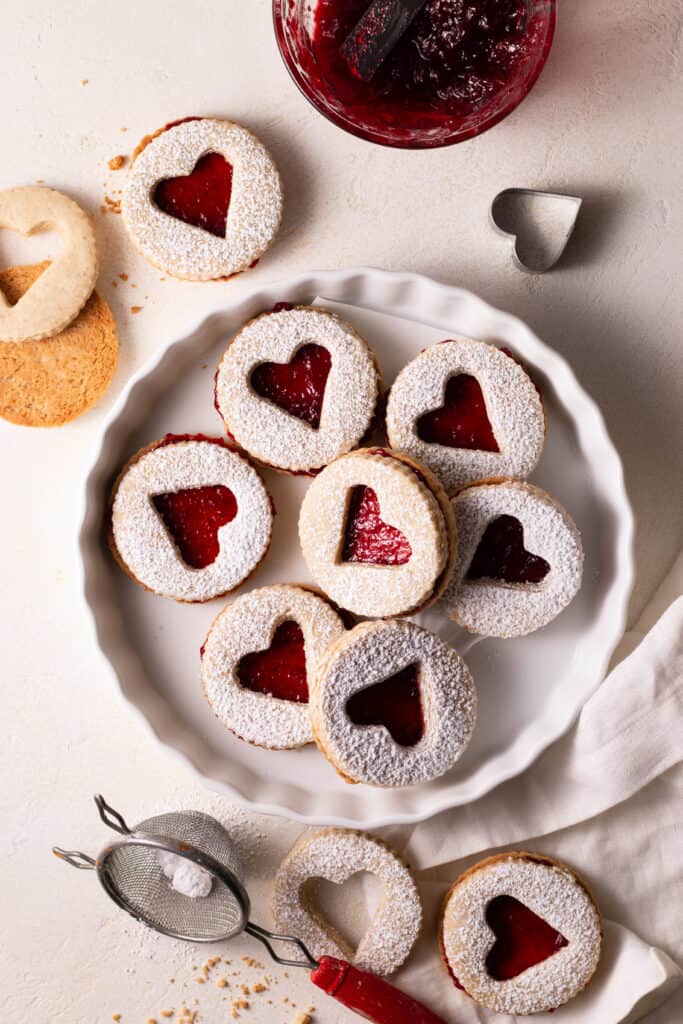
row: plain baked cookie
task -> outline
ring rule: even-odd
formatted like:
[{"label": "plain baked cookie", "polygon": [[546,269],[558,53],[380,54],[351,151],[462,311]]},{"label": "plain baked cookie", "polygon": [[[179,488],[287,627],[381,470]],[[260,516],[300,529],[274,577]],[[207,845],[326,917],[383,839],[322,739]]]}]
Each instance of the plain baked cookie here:
[{"label": "plain baked cookie", "polygon": [[[317,959],[328,956],[349,960],[358,968],[382,976],[390,975],[406,961],[419,935],[423,917],[420,897],[410,871],[394,851],[382,841],[366,833],[342,829],[331,828],[303,835],[280,867],[275,877],[272,901],[272,910],[276,926],[285,933],[297,935]],[[315,906],[315,894],[310,882],[316,879],[322,879],[341,885],[359,872],[372,873],[382,884],[382,897],[367,931],[355,952]]]},{"label": "plain baked cookie", "polygon": [[571,602],[581,586],[584,556],[579,531],[565,509],[550,495],[540,488],[518,481],[508,480],[475,484],[460,491],[452,501],[460,542],[456,569],[444,596],[444,602],[452,618],[469,630],[481,635],[505,638],[526,635],[548,624]]},{"label": "plain baked cookie", "polygon": [[196,435],[168,435],[137,452],[124,467],[114,487],[110,507],[109,542],[114,556],[130,577],[147,589],[182,602],[203,602],[232,591],[249,577],[265,556],[269,548],[273,516],[272,501],[256,469],[222,440]]},{"label": "plain baked cookie", "polygon": [[325,598],[305,588],[291,585],[276,585],[255,590],[239,598],[222,610],[212,624],[202,648],[202,677],[204,692],[215,714],[226,727],[244,740],[269,749],[291,749],[312,742],[313,737],[308,710],[308,681],[325,649],[344,633],[344,623]]},{"label": "plain baked cookie", "polygon": [[299,534],[303,555],[317,584],[337,605],[357,615],[379,617],[413,614],[439,599],[452,574],[457,548],[456,530],[448,497],[432,473],[403,454],[378,447],[354,451],[327,466],[312,482],[304,498],[299,517]]},{"label": "plain baked cookie", "polygon": [[578,994],[591,979],[601,955],[602,927],[599,912],[586,886],[569,867],[542,855],[519,851],[495,855],[473,866],[456,881],[445,900],[442,916],[440,939],[443,960],[455,983],[477,1002],[501,1014],[528,1014],[553,1011]]},{"label": "plain baked cookie", "polygon": [[292,473],[312,473],[358,445],[372,424],[381,385],[376,360],[364,339],[349,324],[335,314],[318,308],[300,306],[264,313],[249,322],[232,338],[218,367],[215,385],[215,404],[229,434],[250,455],[273,468]]},{"label": "plain baked cookie", "polygon": [[423,351],[400,372],[391,389],[387,405],[387,432],[390,445],[409,454],[432,469],[449,493],[474,480],[495,477],[525,478],[532,472],[542,453],[545,437],[545,417],[542,400],[532,380],[516,360],[495,346],[466,338],[455,338],[435,345]]},{"label": "plain baked cookie", "polygon": [[121,209],[125,224],[137,249],[154,265],[176,277],[191,280],[209,280],[229,277],[250,268],[269,247],[279,228],[283,204],[281,180],[272,158],[261,142],[248,130],[227,120],[212,118],[189,118],[170,125],[143,141],[136,151],[123,194]]},{"label": "plain baked cookie", "polygon": [[316,744],[346,782],[394,788],[428,782],[442,776],[459,760],[470,742],[476,721],[477,697],[471,676],[461,656],[441,638],[407,620],[362,622],[331,645],[319,663],[310,690],[310,712]]},{"label": "plain baked cookie", "polygon": [[18,299],[13,299],[0,287],[0,339],[15,342],[37,340],[57,334],[76,318],[94,289],[99,265],[94,229],[88,216],[72,199],[55,190],[45,187],[31,186],[0,191],[0,228],[10,228],[28,236],[47,230],[57,230],[62,242],[62,251],[54,260],[44,266],[44,270]]},{"label": "plain baked cookie", "polygon": [[[109,306],[97,292],[93,292],[82,310],[70,324],[56,335],[37,341],[10,342],[0,341],[0,416],[15,424],[37,427],[59,426],[74,419],[96,404],[109,387],[117,367],[119,346],[115,320]],[[0,288],[11,303],[19,299],[50,266],[49,262],[0,270]]]}]

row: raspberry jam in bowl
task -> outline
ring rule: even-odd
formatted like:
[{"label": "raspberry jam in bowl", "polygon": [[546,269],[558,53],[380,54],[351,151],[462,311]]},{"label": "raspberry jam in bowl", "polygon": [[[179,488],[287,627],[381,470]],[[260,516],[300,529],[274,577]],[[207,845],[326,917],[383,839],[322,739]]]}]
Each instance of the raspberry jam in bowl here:
[{"label": "raspberry jam in bowl", "polygon": [[348,56],[347,41],[371,5],[371,0],[273,0],[276,36],[284,62],[298,87],[317,110],[337,125],[366,140],[390,146],[415,149],[439,147],[466,140],[490,128],[514,110],[529,92],[546,62],[554,34],[556,19],[556,0],[426,0],[408,28],[368,78],[361,75]]}]

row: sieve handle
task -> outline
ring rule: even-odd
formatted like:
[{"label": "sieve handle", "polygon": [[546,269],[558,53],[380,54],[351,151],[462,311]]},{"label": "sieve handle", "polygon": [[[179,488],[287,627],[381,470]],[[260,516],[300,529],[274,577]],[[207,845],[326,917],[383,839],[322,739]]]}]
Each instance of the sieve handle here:
[{"label": "sieve handle", "polygon": [[445,1024],[443,1019],[414,999],[377,976],[357,969],[347,962],[330,957],[323,957],[318,966],[310,975],[313,983],[344,1006],[375,1024]]}]

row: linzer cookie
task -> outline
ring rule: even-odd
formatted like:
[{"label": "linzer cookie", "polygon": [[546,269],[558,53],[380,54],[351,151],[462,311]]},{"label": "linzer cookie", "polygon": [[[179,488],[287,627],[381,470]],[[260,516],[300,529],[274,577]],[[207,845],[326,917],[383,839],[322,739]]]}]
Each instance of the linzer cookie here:
[{"label": "linzer cookie", "polygon": [[435,780],[447,772],[458,761],[469,744],[476,720],[477,697],[470,673],[459,654],[436,635],[406,620],[364,622],[333,643],[319,664],[310,691],[310,710],[315,740],[320,749],[347,782],[386,787],[403,787]]},{"label": "linzer cookie", "polygon": [[356,331],[338,316],[318,308],[296,307],[262,314],[244,326],[231,341],[218,368],[215,390],[216,406],[230,435],[253,457],[274,468],[293,473],[308,473],[319,469],[357,445],[371,426],[379,394],[379,375],[372,351]]},{"label": "linzer cookie", "polygon": [[485,859],[464,873],[453,885],[442,911],[441,944],[443,960],[457,986],[475,1001],[500,1014],[522,1015],[554,1011],[579,993],[591,979],[601,955],[602,929],[599,912],[585,885],[570,868],[547,857],[533,853],[511,852]]},{"label": "linzer cookie", "polygon": [[269,247],[279,227],[282,211],[282,189],[278,171],[263,144],[248,130],[227,120],[208,118],[190,118],[166,127],[140,145],[130,170],[121,205],[124,221],[136,247],[155,266],[177,277],[192,280],[207,280],[228,277],[246,270],[256,262]]},{"label": "linzer cookie", "polygon": [[542,401],[534,384],[517,361],[494,346],[464,338],[456,338],[428,348],[402,370],[391,388],[387,406],[387,431],[390,445],[411,455],[431,468],[439,477],[449,493],[475,480],[500,477],[527,478],[542,454],[545,436],[545,418]]},{"label": "linzer cookie", "polygon": [[236,600],[220,613],[210,628],[202,650],[202,676],[204,691],[213,711],[223,724],[241,738],[257,745],[273,749],[287,749],[301,746],[313,740],[307,703],[309,679],[327,646],[344,633],[343,622],[326,600],[309,590],[297,586],[277,585],[256,590]]},{"label": "linzer cookie", "polygon": [[73,200],[53,189],[35,186],[15,188],[0,192],[0,228],[9,228],[28,236],[47,230],[55,230],[62,240],[62,252],[52,261],[42,265],[42,270],[18,298],[12,299],[0,286],[0,340],[20,343],[55,336],[76,318],[93,292],[98,272],[98,259],[94,229],[88,216]]},{"label": "linzer cookie", "polygon": [[427,607],[440,597],[450,578],[455,562],[457,545],[452,510],[445,492],[431,472],[402,454],[376,448],[355,451],[331,463],[311,484],[300,509],[299,532],[303,555],[316,582],[336,604],[358,615],[378,617],[405,615]]},{"label": "linzer cookie", "polygon": [[[368,834],[350,830],[330,828],[303,835],[280,866],[275,878],[272,900],[272,911],[277,928],[284,933],[297,935],[317,959],[327,956],[348,960],[358,968],[382,976],[390,975],[400,967],[408,957],[420,933],[423,917],[421,902],[415,882],[408,868],[394,851],[382,841]],[[331,923],[325,919],[316,903],[315,883],[322,879],[340,886],[362,871],[371,874],[382,884],[382,895],[366,933],[355,951]]]},{"label": "linzer cookie", "polygon": [[[56,334],[41,340],[16,342],[0,341],[0,416],[15,424],[34,427],[55,427],[71,421],[96,404],[110,385],[116,369],[118,358],[118,338],[116,324],[109,306],[97,292],[93,292],[73,321]],[[22,296],[29,294],[50,269],[50,262],[20,266],[0,270],[0,289],[10,303],[20,304]]]},{"label": "linzer cookie", "polygon": [[184,602],[204,602],[234,589],[250,575],[266,555],[270,541],[273,513],[272,502],[261,478],[250,463],[221,440],[195,435],[170,435],[140,450],[125,466],[114,487],[111,503],[110,546],[121,567],[137,582],[153,592]]},{"label": "linzer cookie", "polygon": [[547,625],[571,602],[581,586],[583,567],[583,551],[579,532],[570,516],[556,500],[540,488],[517,481],[475,484],[462,490],[452,500],[459,538],[459,550],[455,572],[444,596],[444,601],[452,617],[471,632],[503,638],[525,635]]}]

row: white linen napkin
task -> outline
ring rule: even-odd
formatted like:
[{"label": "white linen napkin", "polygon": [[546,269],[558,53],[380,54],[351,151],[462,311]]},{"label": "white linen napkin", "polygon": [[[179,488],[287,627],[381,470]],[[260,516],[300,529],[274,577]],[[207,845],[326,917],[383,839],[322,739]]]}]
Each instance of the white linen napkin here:
[{"label": "white linen napkin", "polygon": [[[666,953],[638,937],[626,924],[669,944],[675,955],[683,953],[680,925],[680,844],[683,743],[683,596],[683,554],[634,629],[626,634],[612,664],[633,650],[611,673],[585,706],[575,726],[523,773],[468,806],[452,809],[414,827],[383,830],[383,834],[417,870],[426,907],[427,926],[418,948],[397,978],[399,984],[424,999],[452,1024],[513,1021],[482,1009],[454,988],[434,954],[439,905],[451,882],[473,862],[502,846],[535,849],[568,861],[587,878],[602,908],[625,923],[605,920],[605,950],[599,970],[586,990],[558,1013],[534,1016],[540,1024],[594,1022],[601,1024],[631,1024],[666,1000],[683,979],[683,972]],[[405,327],[405,321],[372,311],[357,310],[360,330],[382,320],[382,329]],[[355,319],[350,308],[320,299],[321,304]],[[434,328],[425,327],[424,345],[434,341]],[[422,331],[422,325],[411,323],[412,332]]]}]

